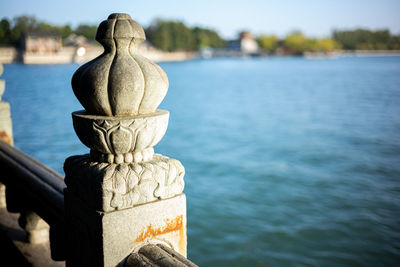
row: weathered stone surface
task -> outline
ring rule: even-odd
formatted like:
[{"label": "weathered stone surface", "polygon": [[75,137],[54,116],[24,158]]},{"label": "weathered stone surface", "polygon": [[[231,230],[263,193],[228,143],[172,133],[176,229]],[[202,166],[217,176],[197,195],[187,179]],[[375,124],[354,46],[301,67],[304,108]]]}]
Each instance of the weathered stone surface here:
[{"label": "weathered stone surface", "polygon": [[49,242],[49,225],[33,211],[22,211],[18,221],[20,226],[27,232],[27,241],[32,244],[36,244],[45,243]]},{"label": "weathered stone surface", "polygon": [[[7,102],[1,101],[5,88],[5,81],[0,79],[0,140],[1,140],[11,145],[13,145],[12,125],[11,118],[10,110],[10,106]],[[0,75],[1,75],[3,71],[3,67],[1,63],[0,65]]]},{"label": "weathered stone surface", "polygon": [[[5,89],[5,82],[4,80],[0,80],[0,101]],[[3,71],[3,66],[4,65],[0,64],[0,76],[2,75]]]},{"label": "weathered stone surface", "polygon": [[[50,246],[49,242],[39,244],[35,244],[26,242],[26,233],[24,229],[20,228],[18,221],[19,214],[15,213],[9,213],[5,208],[0,208],[0,231],[4,232],[6,236],[4,237],[9,239],[13,244],[21,253],[21,257],[25,259],[30,263],[26,265],[18,264],[23,262],[22,259],[14,258],[14,257],[19,255],[5,255],[8,251],[1,250],[0,254],[2,259],[1,266],[32,266],[61,267],[65,266],[65,261],[57,262],[52,260],[50,254]],[[10,263],[7,259],[13,259]]]},{"label": "weathered stone surface", "polygon": [[153,160],[147,162],[126,164],[114,164],[93,162],[88,155],[71,157],[66,160],[64,168],[66,176],[65,181],[69,190],[73,192],[90,206],[100,211],[108,211],[124,209],[148,202],[172,197],[183,192],[184,186],[184,179],[185,169],[179,161],[157,154],[156,153]]},{"label": "weathered stone surface", "polygon": [[84,144],[93,150],[93,160],[101,162],[120,163],[138,162],[151,160],[154,154],[153,146],[157,144],[163,137],[168,127],[169,112],[164,110],[158,110],[152,114],[144,115],[117,117],[97,116],[89,115],[83,111],[72,113],[74,127],[75,131],[82,142]]},{"label": "weathered stone surface", "polygon": [[[127,209],[115,212],[98,212],[86,206],[86,203],[75,197],[76,196],[67,190],[66,193],[66,210],[68,221],[68,239],[69,248],[73,247],[73,249],[68,249],[67,263],[73,266],[115,266],[123,261],[137,247],[141,247],[143,243],[152,243],[156,242],[166,244],[171,248],[186,257],[186,197],[182,194],[172,198],[153,202]],[[78,205],[81,209],[75,209]]]},{"label": "weathered stone surface", "polygon": [[172,249],[160,243],[158,244],[147,244],[143,246],[139,249],[131,254],[127,259],[125,263],[125,267],[146,267],[150,266],[159,267],[168,267],[172,266],[177,267],[196,267],[197,265],[193,263]]},{"label": "weathered stone surface", "polygon": [[[5,88],[5,81],[0,79],[0,140],[10,145],[13,145],[12,126],[10,110],[10,106],[7,102],[1,101]],[[5,185],[1,183],[0,184],[0,208],[5,208],[6,206]],[[0,64],[0,76],[2,75],[3,71],[3,66],[4,65]]]},{"label": "weathered stone surface", "polygon": [[4,184],[0,183],[0,208],[6,208],[6,189]]},{"label": "weathered stone surface", "polygon": [[71,79],[74,92],[86,111],[74,112],[73,117],[74,128],[81,141],[91,149],[90,155],[76,156],[67,159],[64,166],[67,187],[65,195],[66,215],[69,233],[67,264],[73,266],[117,266],[136,248],[146,242],[162,242],[186,257],[186,200],[183,194],[185,170],[179,161],[154,153],[153,146],[159,142],[165,133],[168,126],[169,112],[157,109],[168,89],[168,78],[160,67],[136,53],[137,45],[145,39],[143,29],[126,14],[111,14],[108,19],[100,24],[96,38],[105,48],[104,53],[92,61],[80,67]]},{"label": "weathered stone surface", "polygon": [[0,102],[1,100],[1,99],[5,89],[5,81],[4,80],[0,80]]},{"label": "weathered stone surface", "polygon": [[8,103],[3,101],[0,101],[0,140],[5,142],[10,145],[13,145],[12,122],[11,119],[10,111],[10,107]]},{"label": "weathered stone surface", "polygon": [[141,26],[131,19],[128,14],[111,14],[106,21],[102,21],[97,31],[96,40],[102,44],[105,50],[103,54],[80,67],[75,73],[72,79],[72,85],[75,95],[90,115],[121,116],[143,114],[154,112],[165,96],[169,85],[167,76],[159,66],[136,53],[137,47],[145,38],[144,32]]}]

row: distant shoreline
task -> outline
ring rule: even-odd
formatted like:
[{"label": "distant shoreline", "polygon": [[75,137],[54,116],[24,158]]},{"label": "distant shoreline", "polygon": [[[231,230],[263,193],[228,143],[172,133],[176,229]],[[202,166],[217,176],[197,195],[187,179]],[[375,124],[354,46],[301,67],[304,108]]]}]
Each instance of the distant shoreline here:
[{"label": "distant shoreline", "polygon": [[[30,65],[61,64],[77,63],[81,64],[85,63],[99,56],[105,50],[100,46],[86,46],[86,51],[84,55],[78,55],[76,47],[65,46],[61,48],[59,51],[55,52],[40,53],[22,52],[13,47],[0,47],[0,64],[20,63]],[[171,52],[165,52],[154,49],[152,50],[145,50],[139,52],[141,55],[153,61],[160,62],[168,62],[189,60],[198,57],[198,52],[192,52],[181,51]]]},{"label": "distant shoreline", "polygon": [[327,52],[329,53],[315,52],[306,52],[302,55],[306,58],[329,58],[350,57],[375,57],[396,56],[400,56],[400,50],[337,50],[339,51]]},{"label": "distant shoreline", "polygon": [[[19,63],[31,65],[48,64],[62,64],[75,63],[82,64],[91,60],[99,55],[103,52],[103,48],[95,46],[89,49],[87,54],[81,57],[77,56],[73,47],[63,47],[62,50],[56,53],[37,54],[27,53],[19,53],[14,47],[0,47],[0,63],[4,64]],[[187,52],[183,51],[165,52],[158,50],[153,50],[151,51],[142,51],[141,55],[148,58],[153,61],[158,62],[174,62],[183,61],[200,58],[236,58],[253,56],[258,57],[270,57],[268,56],[280,57],[295,56],[290,54],[266,54],[260,53],[255,55],[240,53],[226,53],[225,56],[219,55],[208,57],[203,57],[200,52]],[[373,57],[396,56],[400,56],[400,50],[337,50],[330,52],[304,52],[304,54],[298,56],[310,59],[327,58],[352,57]]]},{"label": "distant shoreline", "polygon": [[380,56],[400,56],[400,50],[356,50],[350,51],[344,50],[341,52],[341,56],[375,56],[373,55]]}]

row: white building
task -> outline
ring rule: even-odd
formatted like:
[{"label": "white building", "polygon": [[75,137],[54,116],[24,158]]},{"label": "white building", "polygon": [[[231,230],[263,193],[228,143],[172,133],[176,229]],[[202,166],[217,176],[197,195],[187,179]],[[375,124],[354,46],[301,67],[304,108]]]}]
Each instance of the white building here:
[{"label": "white building", "polygon": [[254,54],[258,52],[258,45],[256,41],[253,37],[251,33],[247,32],[241,32],[238,40],[228,41],[227,48],[229,50],[242,52],[244,54]]}]

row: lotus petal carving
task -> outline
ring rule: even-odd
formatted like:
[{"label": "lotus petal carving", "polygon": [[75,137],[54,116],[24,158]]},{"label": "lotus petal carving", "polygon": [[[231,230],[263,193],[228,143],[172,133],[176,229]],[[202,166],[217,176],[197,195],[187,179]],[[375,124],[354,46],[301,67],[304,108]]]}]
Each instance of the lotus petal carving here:
[{"label": "lotus petal carving", "polygon": [[[84,111],[76,112],[72,113],[74,128],[76,133],[83,144],[95,151],[102,154],[108,154],[112,157],[122,155],[127,158],[121,161],[129,162],[133,161],[138,162],[145,160],[151,159],[154,153],[152,147],[158,143],[164,135],[168,126],[169,112],[164,110],[157,110],[151,114],[143,115],[120,117],[97,116],[89,115]],[[108,160],[104,159],[105,162],[114,162],[114,160]],[[133,155],[126,155],[130,153]],[[132,158],[136,156],[136,159]]]}]

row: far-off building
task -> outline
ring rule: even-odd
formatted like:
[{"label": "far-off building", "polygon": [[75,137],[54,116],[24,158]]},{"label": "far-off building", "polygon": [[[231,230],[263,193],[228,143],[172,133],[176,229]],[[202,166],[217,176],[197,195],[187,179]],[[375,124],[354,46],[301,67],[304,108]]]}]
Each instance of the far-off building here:
[{"label": "far-off building", "polygon": [[62,40],[60,36],[56,34],[46,33],[29,32],[23,34],[21,41],[21,50],[30,53],[36,53],[40,54],[45,53],[55,53],[59,51],[62,47]]},{"label": "far-off building", "polygon": [[241,32],[238,40],[228,41],[227,46],[228,50],[241,52],[244,54],[254,54],[258,52],[258,46],[257,42],[254,38],[250,32]]},{"label": "far-off building", "polygon": [[19,60],[26,64],[61,64],[68,63],[72,62],[75,51],[75,48],[67,49],[63,48],[61,36],[51,33],[31,32],[27,32],[22,35],[20,43]]}]

